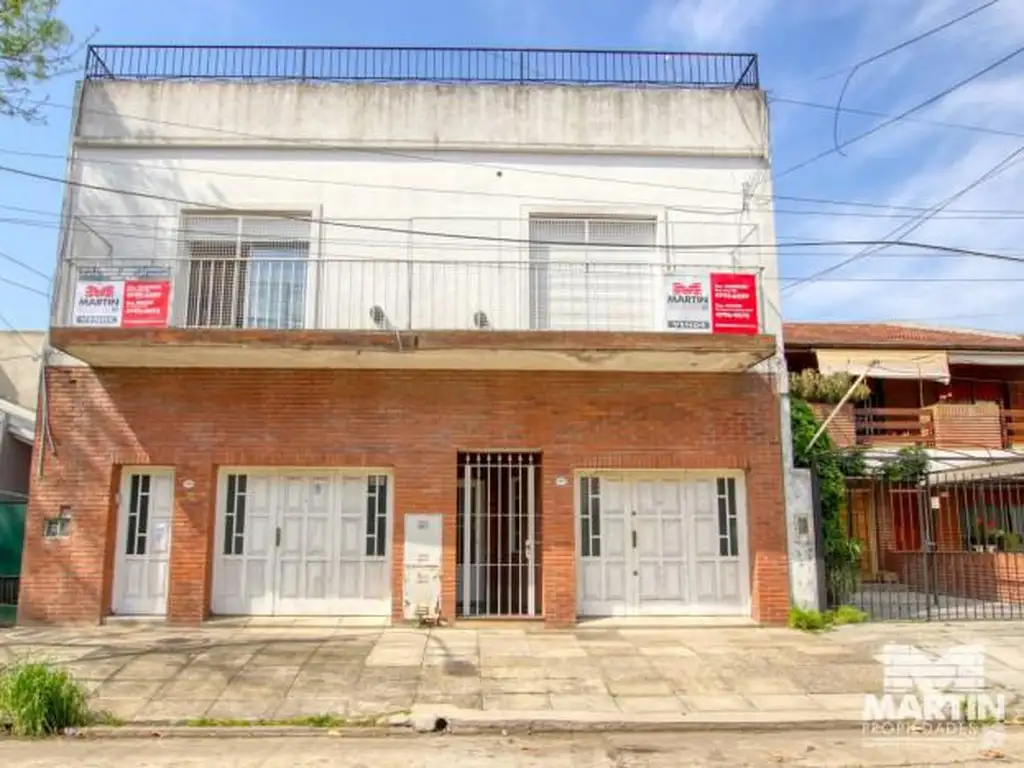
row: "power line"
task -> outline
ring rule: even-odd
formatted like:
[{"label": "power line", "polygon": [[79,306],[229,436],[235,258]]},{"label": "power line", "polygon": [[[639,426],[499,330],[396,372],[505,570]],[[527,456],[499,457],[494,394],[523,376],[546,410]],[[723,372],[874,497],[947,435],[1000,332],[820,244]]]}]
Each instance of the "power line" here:
[{"label": "power line", "polygon": [[1001,0],[990,0],[955,18],[928,30],[872,56],[862,60],[853,66],[842,86],[836,104],[833,123],[833,136],[834,148],[839,154],[843,154],[838,135],[840,112],[843,100],[850,84],[861,67],[877,61],[951,27],[975,15],[988,8],[997,4]]},{"label": "power line", "polygon": [[[934,207],[933,211],[922,214],[916,222],[906,222],[885,235],[883,239],[896,237],[898,242],[922,226],[937,212],[987,181],[1009,168],[1024,151],[1024,145],[1022,145],[1001,160],[973,181],[961,188]],[[834,265],[821,270],[785,288],[791,290],[799,286],[811,283],[846,266],[883,250],[888,246],[868,247]]]},{"label": "power line", "polygon": [[2,283],[49,299],[49,294],[38,289],[19,282],[0,277],[0,283]]},{"label": "power line", "polygon": [[[650,206],[652,201],[605,200],[594,198],[573,198],[467,189],[452,189],[325,179],[244,172],[223,171],[204,168],[176,168],[143,162],[90,158],[85,163],[140,169],[150,169],[168,174],[183,175],[192,174],[232,178],[249,178],[270,181],[359,188],[393,190],[474,197],[490,197],[593,204],[597,203],[627,206]],[[785,215],[869,218],[915,218],[917,214],[892,212],[881,213],[817,210],[798,210],[773,207],[773,213]],[[997,210],[952,211],[941,218],[955,220],[991,220],[1024,219],[1024,210],[1001,211]],[[692,213],[720,216],[737,216],[744,212],[742,208],[734,209],[694,205],[682,206],[663,206],[671,212]],[[0,149],[0,154],[35,158],[65,160],[64,155],[5,149]],[[43,211],[0,205],[0,209],[22,210],[26,212],[60,216]]]},{"label": "power line", "polygon": [[[540,175],[681,191],[695,191],[703,193],[744,197],[744,192],[733,189],[702,187],[691,187],[632,179],[622,179],[594,176],[479,162],[375,148],[345,148],[346,152],[404,158],[453,165],[465,165],[484,168],[490,170],[504,170]],[[114,116],[124,120],[177,127],[312,148],[336,150],[336,146],[315,140],[280,137],[212,126],[164,120],[81,106],[80,112]],[[916,212],[928,209],[921,206],[896,205],[884,203],[776,194],[773,199],[827,205]],[[73,106],[51,102],[39,102],[45,106],[75,111]],[[750,198],[765,201],[773,200],[771,196],[751,194]],[[978,212],[966,210],[957,213],[973,213]],[[54,159],[67,159],[62,156]]]},{"label": "power line", "polygon": [[[357,223],[343,220],[290,215],[281,213],[278,218],[350,229],[407,235],[417,235],[447,240],[508,243],[528,246],[549,245],[615,249],[619,250],[652,249],[650,245],[638,244],[559,241],[550,241],[402,228]],[[902,240],[889,243],[883,240],[813,240],[787,243],[786,248],[813,248],[835,246],[896,245],[964,256],[971,256],[1024,264],[1024,258],[986,251]],[[146,192],[120,189],[70,180],[17,168],[0,165],[0,171],[74,187],[177,204],[207,210],[235,213],[233,208]],[[771,248],[775,245],[746,242],[672,246],[675,251],[727,250]]]},{"label": "power line", "polygon": [[[893,118],[894,114],[868,109],[842,106],[837,108],[836,104],[829,104],[779,96],[769,95],[769,102],[774,103],[806,107],[831,112],[838,110],[843,113],[880,118]],[[1024,132],[1001,129],[978,125],[948,121],[933,120],[908,116],[901,119],[907,122],[1005,137],[1024,138]]]},{"label": "power line", "polygon": [[19,329],[15,327],[3,312],[0,312],[0,322],[10,330],[19,340],[22,344],[34,354],[39,354],[40,352],[35,346],[31,344]]},{"label": "power line", "polygon": [[[703,249],[756,248],[758,244],[648,245],[554,242],[509,238],[493,238],[498,241],[488,244],[500,252],[510,242],[521,245],[538,245],[549,244],[584,248],[639,249],[699,252]],[[133,222],[141,216],[137,214],[130,217],[132,221],[107,222],[99,234],[119,240],[130,240],[179,246],[183,241],[179,234],[162,235],[154,233],[154,226]],[[876,245],[891,242],[886,240],[856,241],[818,241],[810,242],[796,240],[779,242],[777,247],[783,250],[790,246],[799,248],[814,247],[814,252],[788,253],[787,258],[830,258],[847,255],[848,251],[822,251],[816,249],[830,245],[842,246],[867,242]],[[342,246],[341,250],[350,246],[359,246],[370,249],[395,249],[393,240],[352,237],[317,237],[318,244]],[[445,243],[431,246],[433,250],[479,251],[488,245],[477,242],[478,236],[454,233],[441,233],[453,239]],[[973,255],[1016,261],[1015,252],[986,252],[951,249],[928,252],[928,258],[958,258]],[[58,231],[63,229],[61,222],[8,217],[0,217],[0,223]],[[221,235],[219,231],[190,228],[188,234],[198,240],[207,235],[215,237]],[[891,253],[890,258],[922,259],[924,253]],[[309,222],[321,221],[314,218],[300,218],[293,215],[279,214],[276,218]],[[154,215],[152,219],[180,222],[180,215]],[[387,229],[404,235],[419,234],[419,229]],[[922,243],[924,249],[945,248]],[[347,220],[347,224],[358,227],[358,220]],[[233,215],[238,215],[238,210],[224,209]],[[361,257],[349,256],[347,260],[358,261]],[[162,257],[145,256],[139,258],[150,259]],[[327,257],[329,248],[320,252]]]},{"label": "power line", "polygon": [[775,180],[802,169],[812,164],[872,135],[920,110],[937,102],[959,89],[1001,66],[1024,52],[1024,45],[964,79],[893,117],[880,123],[869,129],[846,140],[839,144],[797,163],[774,175]]},{"label": "power line", "polygon": [[50,276],[36,269],[28,264],[13,257],[1,251],[0,252],[0,258],[10,262],[48,281],[50,280]]}]

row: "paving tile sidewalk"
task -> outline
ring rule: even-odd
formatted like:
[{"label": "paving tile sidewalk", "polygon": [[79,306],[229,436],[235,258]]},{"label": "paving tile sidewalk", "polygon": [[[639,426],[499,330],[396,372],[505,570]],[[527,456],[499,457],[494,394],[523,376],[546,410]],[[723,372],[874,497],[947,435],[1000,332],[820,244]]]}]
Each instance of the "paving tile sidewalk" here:
[{"label": "paving tile sidewalk", "polygon": [[823,635],[810,635],[786,629],[743,627],[671,628],[580,628],[568,631],[509,629],[415,629],[349,625],[343,621],[321,620],[237,624],[216,621],[197,629],[123,624],[83,628],[18,628],[0,631],[0,664],[19,658],[49,659],[66,667],[89,688],[95,706],[134,722],[165,722],[199,718],[226,719],[282,718],[321,713],[355,716],[446,708],[499,712],[604,713],[622,715],[748,717],[753,721],[765,716],[860,718],[865,693],[882,692],[882,666],[875,658],[887,641],[911,644],[936,653],[969,641],[985,645],[988,680],[1013,696],[1024,691],[1024,623],[878,624],[849,627]]}]

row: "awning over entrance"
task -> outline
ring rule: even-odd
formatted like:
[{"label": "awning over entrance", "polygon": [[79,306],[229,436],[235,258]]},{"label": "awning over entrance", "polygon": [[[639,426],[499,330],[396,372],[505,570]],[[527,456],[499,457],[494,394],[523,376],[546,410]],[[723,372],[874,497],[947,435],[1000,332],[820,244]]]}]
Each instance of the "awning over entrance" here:
[{"label": "awning over entrance", "polygon": [[1002,352],[972,351],[974,352],[949,352],[949,364],[962,365],[1007,366],[1024,366],[1024,353]]},{"label": "awning over entrance", "polygon": [[867,376],[875,378],[900,379],[922,379],[948,383],[950,380],[947,353],[925,350],[894,350],[816,349],[815,353],[817,357],[819,370],[822,374],[845,373],[858,376],[868,371]]}]

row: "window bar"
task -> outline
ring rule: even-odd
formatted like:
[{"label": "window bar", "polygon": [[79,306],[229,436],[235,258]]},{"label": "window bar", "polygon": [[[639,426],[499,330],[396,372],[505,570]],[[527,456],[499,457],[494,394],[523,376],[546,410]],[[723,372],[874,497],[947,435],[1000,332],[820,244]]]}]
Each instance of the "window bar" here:
[{"label": "window bar", "polygon": [[518,615],[525,615],[525,602],[523,593],[525,582],[526,549],[524,540],[525,536],[525,528],[523,516],[523,500],[522,496],[525,486],[524,479],[525,471],[523,454],[518,454],[516,465],[512,478],[512,489],[510,493],[510,504],[514,511],[514,524],[511,528],[510,537],[514,542],[515,546],[514,573],[515,573],[514,588],[511,592],[514,597],[514,612]]},{"label": "window bar", "polygon": [[[974,528],[977,532],[974,543],[979,549],[978,555],[984,556],[985,548],[985,531],[987,527],[987,511],[984,507],[984,497],[979,495],[977,483],[968,483],[965,478],[959,478],[958,484],[964,488],[965,494],[969,492],[973,499],[972,514],[975,523]],[[970,610],[974,619],[978,619],[978,605],[974,602]],[[974,549],[972,545],[972,554]]]},{"label": "window bar", "polygon": [[244,295],[240,296],[240,284],[242,280],[241,268],[242,252],[242,237],[246,219],[239,215],[236,227],[236,237],[232,254],[233,260],[224,264],[225,268],[230,264],[230,300],[226,325],[233,328],[238,323],[240,299],[242,303],[241,314],[244,323],[245,314],[244,303]]},{"label": "window bar", "polygon": [[527,586],[528,612],[530,616],[536,615],[536,538],[535,503],[535,478],[536,466],[532,463],[527,469],[526,508],[528,536],[526,548],[527,558]]},{"label": "window bar", "polygon": [[504,548],[503,535],[503,528],[507,523],[506,517],[505,498],[503,492],[503,476],[506,470],[505,459],[508,458],[510,467],[511,457],[498,452],[497,457],[497,508],[496,543],[498,552],[497,577],[496,611],[499,616],[505,615],[503,608],[504,597],[503,584],[503,577],[508,578],[507,568],[511,558]]},{"label": "window bar", "polygon": [[490,464],[485,455],[478,455],[477,459],[479,467],[483,469],[484,487],[482,505],[482,510],[484,514],[485,530],[485,544],[484,563],[485,583],[484,587],[485,597],[483,614],[491,616],[491,589],[493,574],[493,556],[492,552],[490,502],[492,491],[491,487]]},{"label": "window bar", "polygon": [[463,555],[462,578],[462,595],[463,615],[472,615],[471,594],[471,579],[475,579],[476,575],[473,571],[472,545],[475,533],[472,523],[472,469],[468,455],[462,467],[463,475]]}]

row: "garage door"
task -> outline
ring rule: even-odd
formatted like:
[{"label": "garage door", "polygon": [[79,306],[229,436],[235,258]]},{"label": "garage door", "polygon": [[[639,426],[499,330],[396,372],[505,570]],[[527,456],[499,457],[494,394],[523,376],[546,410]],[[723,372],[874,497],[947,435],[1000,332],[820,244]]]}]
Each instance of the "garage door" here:
[{"label": "garage door", "polygon": [[578,611],[581,616],[708,615],[749,615],[748,565],[742,476],[654,477],[599,475],[579,478],[577,507],[579,554]]},{"label": "garage door", "polygon": [[391,610],[389,555],[390,513],[390,478],[383,474],[360,472],[274,474],[241,470],[221,473],[219,485],[212,612],[221,615],[328,615],[388,616]]}]

